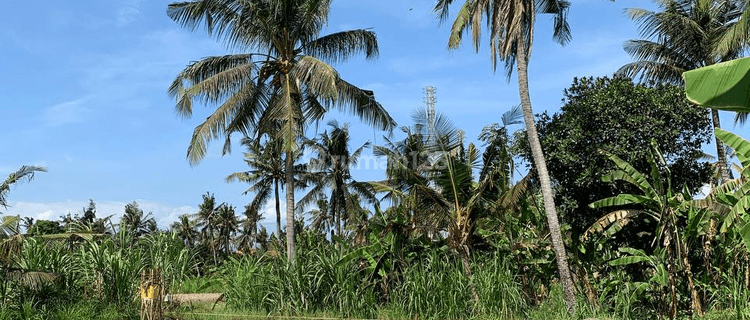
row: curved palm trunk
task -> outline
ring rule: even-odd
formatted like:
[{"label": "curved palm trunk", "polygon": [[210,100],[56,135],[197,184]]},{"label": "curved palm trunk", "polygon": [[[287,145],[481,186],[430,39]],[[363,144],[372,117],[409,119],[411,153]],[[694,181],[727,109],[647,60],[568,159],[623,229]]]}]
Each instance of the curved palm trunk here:
[{"label": "curved palm trunk", "polygon": [[281,234],[281,217],[280,208],[279,189],[278,180],[274,180],[275,196],[276,221],[277,229],[277,235],[280,236]]},{"label": "curved palm trunk", "polygon": [[286,199],[287,203],[286,210],[286,237],[287,257],[293,264],[295,257],[295,246],[294,239],[295,241],[294,228],[294,209],[295,205],[294,198],[294,173],[293,158],[294,156],[293,151],[287,151],[285,168],[286,186]]},{"label": "curved palm trunk", "polygon": [[[715,135],[715,141],[717,153],[717,165],[719,166],[721,178],[721,182],[719,183],[724,183],[730,179],[727,162],[725,150],[722,142]],[[719,116],[719,111],[715,109],[711,109],[712,120],[714,129],[721,128]]]},{"label": "curved palm trunk", "polygon": [[564,297],[568,308],[572,314],[575,310],[575,295],[573,282],[568,263],[554,201],[554,198],[550,179],[538,134],[535,126],[529,93],[526,49],[523,40],[518,41],[516,60],[518,76],[518,86],[525,124],[534,162],[540,181],[544,203],[545,210],[553,247],[555,252],[557,265],[564,293]]},{"label": "curved palm trunk", "polygon": [[[711,217],[708,233],[704,238],[703,250],[704,260],[708,274],[714,281],[714,283],[718,283],[718,275],[711,277],[713,274],[713,268],[711,260],[712,249],[712,245],[711,243],[717,231],[718,223],[716,219]],[[722,142],[714,134],[717,153],[717,165],[719,169],[721,180],[718,184],[726,183],[730,179],[725,150]],[[711,109],[711,116],[714,129],[721,128],[718,109]]]}]

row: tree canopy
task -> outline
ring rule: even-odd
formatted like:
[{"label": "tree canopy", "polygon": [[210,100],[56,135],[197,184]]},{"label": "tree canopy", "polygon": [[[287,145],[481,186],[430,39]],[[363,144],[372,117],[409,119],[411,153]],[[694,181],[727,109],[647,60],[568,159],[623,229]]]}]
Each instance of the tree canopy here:
[{"label": "tree canopy", "polygon": [[[629,162],[639,171],[646,172],[650,170],[647,160],[651,138],[655,140],[659,148],[663,151],[674,177],[674,185],[678,189],[685,185],[694,193],[704,184],[708,182],[711,174],[710,163],[699,161],[705,156],[700,147],[710,140],[710,124],[706,108],[693,105],[687,101],[681,88],[673,85],[654,85],[634,84],[631,79],[622,77],[576,78],[570,87],[564,91],[563,105],[560,112],[550,117],[546,113],[539,116],[539,131],[542,138],[542,144],[547,153],[549,170],[557,188],[556,194],[566,220],[578,232],[586,229],[606,212],[588,208],[588,203],[622,193],[632,192],[627,185],[601,182],[601,177],[613,169],[611,163],[597,151],[604,150]],[[530,151],[524,151],[524,158],[531,160]]]}]

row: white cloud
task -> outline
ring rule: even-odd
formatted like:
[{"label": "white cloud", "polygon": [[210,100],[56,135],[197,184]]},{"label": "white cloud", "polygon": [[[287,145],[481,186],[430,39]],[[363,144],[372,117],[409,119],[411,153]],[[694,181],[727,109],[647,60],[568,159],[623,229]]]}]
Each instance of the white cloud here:
[{"label": "white cloud", "polygon": [[86,103],[89,99],[89,97],[83,97],[78,99],[57,104],[44,110],[43,116],[45,123],[49,126],[55,127],[67,124],[81,122],[91,110],[86,105]]},{"label": "white cloud", "polygon": [[136,21],[140,12],[139,8],[143,0],[127,0],[122,2],[122,6],[118,10],[116,16],[116,23],[118,27],[122,27],[128,25],[133,22]]}]

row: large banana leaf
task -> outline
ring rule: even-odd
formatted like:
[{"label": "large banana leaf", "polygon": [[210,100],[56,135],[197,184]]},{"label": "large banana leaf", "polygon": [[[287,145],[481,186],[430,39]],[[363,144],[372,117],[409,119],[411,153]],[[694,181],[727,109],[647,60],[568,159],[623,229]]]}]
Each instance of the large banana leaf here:
[{"label": "large banana leaf", "polygon": [[617,210],[609,213],[599,219],[590,227],[589,227],[581,237],[582,241],[586,241],[591,234],[604,232],[604,237],[608,238],[619,231],[632,220],[630,219],[644,212],[643,210],[625,209],[623,210]]},{"label": "large banana leaf", "polygon": [[750,221],[743,226],[743,227],[739,229],[739,232],[745,245],[747,250],[750,251]]},{"label": "large banana leaf", "polygon": [[692,102],[700,105],[710,107],[714,109],[746,112],[750,112],[750,58],[742,58],[692,70],[683,73],[687,98]]}]

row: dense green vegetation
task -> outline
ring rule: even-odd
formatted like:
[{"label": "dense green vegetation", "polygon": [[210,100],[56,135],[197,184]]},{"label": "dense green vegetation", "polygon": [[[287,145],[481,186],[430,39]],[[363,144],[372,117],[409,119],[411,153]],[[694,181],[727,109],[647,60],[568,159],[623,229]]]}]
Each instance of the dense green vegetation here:
[{"label": "dense green vegetation", "polygon": [[[562,1],[466,1],[452,27],[449,47],[457,47],[465,31],[472,30],[474,43],[479,44],[481,22],[488,18],[494,60],[504,61],[508,75],[517,70],[521,105],[506,112],[473,140],[442,114],[430,108],[414,111],[412,122],[396,133],[388,132],[380,145],[351,146],[350,125],[332,121],[318,137],[304,137],[305,127],[319,122],[333,109],[346,111],[381,129],[392,130],[396,124],[371,93],[343,80],[330,64],[342,62],[361,52],[369,59],[377,54],[377,40],[371,30],[355,30],[320,36],[327,19],[330,0],[200,0],[170,4],[167,15],[190,30],[201,26],[223,43],[243,53],[207,58],[190,64],[169,87],[179,113],[190,117],[195,101],[217,107],[196,129],[188,149],[188,160],[195,165],[206,155],[208,142],[223,136],[227,152],[233,135],[241,135],[247,167],[228,170],[225,181],[247,184],[248,204],[239,209],[208,192],[197,200],[198,212],[185,213],[169,226],[158,226],[153,212],[145,213],[135,201],[124,206],[120,220],[98,215],[94,200],[79,213],[51,221],[4,215],[0,224],[0,319],[138,319],[140,272],[159,269],[171,293],[223,293],[221,316],[311,316],[401,319],[502,319],[663,318],[748,319],[750,314],[750,141],[718,128],[716,114],[686,101],[679,79],[680,72],[739,56],[748,47],[747,38],[730,35],[727,30],[745,30],[747,3],[732,1],[665,1],[664,13],[629,12],[656,41],[633,41],[628,49],[638,60],[619,71],[630,76],[641,74],[651,82],[639,85],[626,77],[573,79],[559,114],[533,116],[529,95],[527,67],[536,13],[553,14],[556,41],[564,44],[571,38],[565,18],[569,3]],[[386,165],[381,181],[356,180],[353,170],[369,148]],[[0,208],[7,208],[10,187],[47,169],[25,165],[0,184]],[[167,317],[191,320],[203,308],[167,304]],[[720,157],[713,165],[700,150],[710,139],[713,124]],[[262,226],[262,209],[273,205],[275,231]],[[689,21],[717,36],[718,43],[710,43],[697,28],[684,28]],[[445,19],[452,0],[443,0],[434,7]],[[286,201],[286,226],[282,225],[281,201]],[[523,175],[519,169],[524,163],[529,171]],[[729,166],[735,156],[740,165]]]}]

